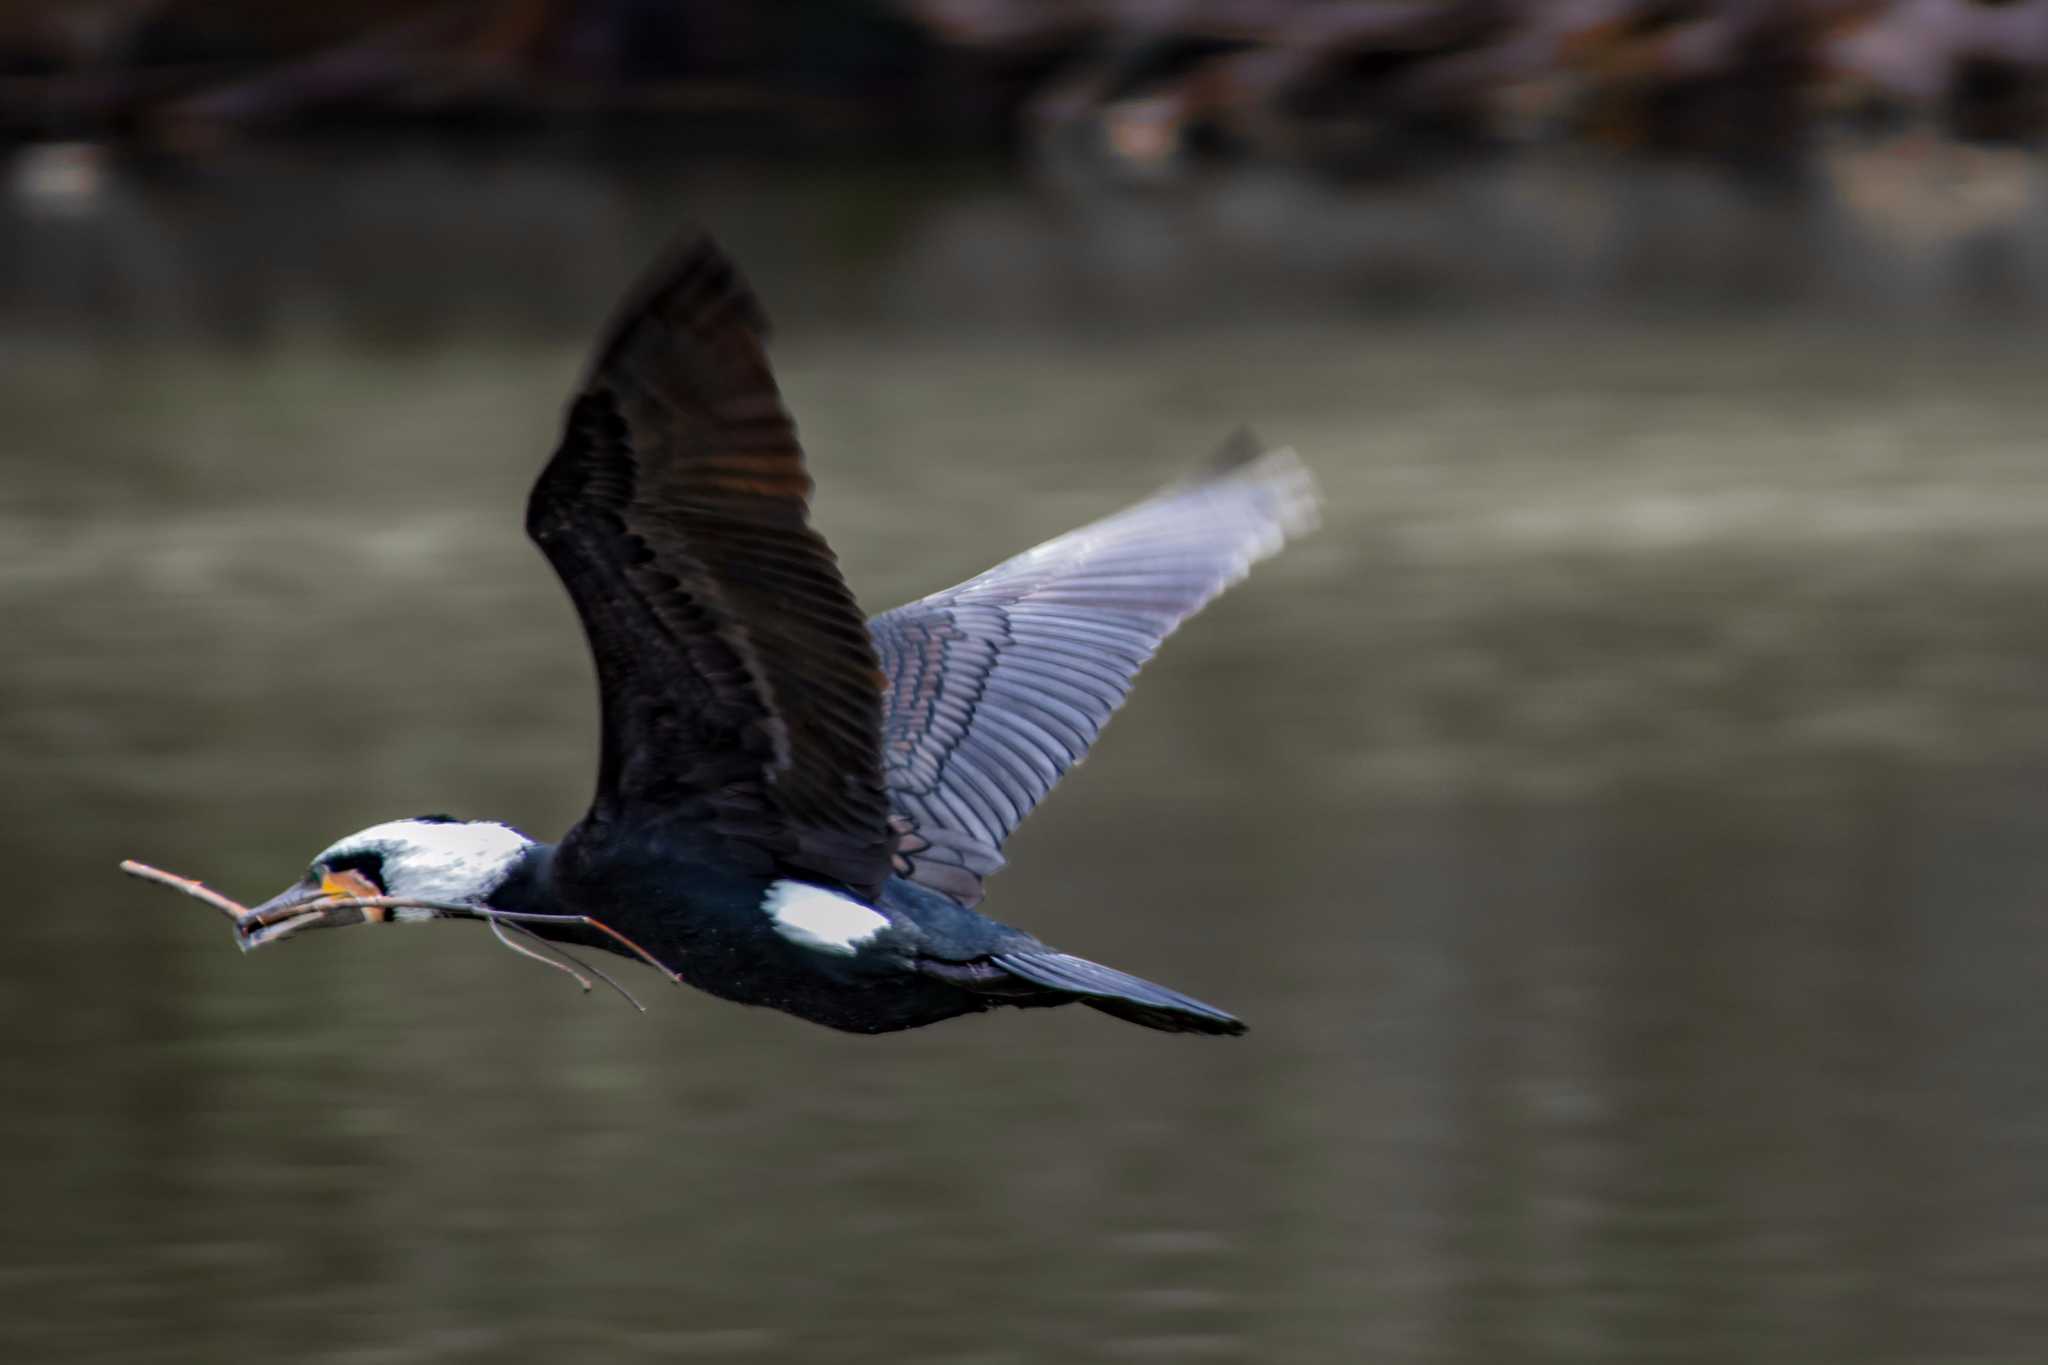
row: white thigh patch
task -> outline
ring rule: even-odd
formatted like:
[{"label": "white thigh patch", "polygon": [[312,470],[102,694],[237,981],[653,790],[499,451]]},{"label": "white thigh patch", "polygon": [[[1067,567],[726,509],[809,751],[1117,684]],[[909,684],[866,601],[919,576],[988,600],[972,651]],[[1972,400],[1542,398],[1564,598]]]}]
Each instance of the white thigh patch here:
[{"label": "white thigh patch", "polygon": [[817,951],[850,957],[888,926],[889,920],[871,908],[841,894],[800,882],[781,880],[772,884],[761,906],[773,921],[776,932],[793,943]]}]

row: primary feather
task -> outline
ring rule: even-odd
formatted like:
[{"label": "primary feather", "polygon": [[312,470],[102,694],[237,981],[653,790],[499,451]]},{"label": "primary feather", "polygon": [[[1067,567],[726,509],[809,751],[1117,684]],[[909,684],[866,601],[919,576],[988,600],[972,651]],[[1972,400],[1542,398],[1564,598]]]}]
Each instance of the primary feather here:
[{"label": "primary feather", "polygon": [[656,268],[619,313],[571,407],[562,442],[531,493],[527,526],[575,600],[595,660],[603,703],[600,777],[590,814],[564,842],[576,865],[657,837],[692,861],[844,885],[872,899],[888,874],[891,833],[879,767],[880,673],[860,615],[825,542],[807,523],[810,476],[762,347],[767,322],[737,270],[708,239],[697,238]]},{"label": "primary feather", "polygon": [[1123,511],[1027,551],[966,582],[872,618],[868,626],[889,684],[883,732],[883,769],[897,831],[894,870],[969,907],[981,900],[984,879],[1001,866],[1004,840],[1085,753],[1126,696],[1139,669],[1178,625],[1315,521],[1317,498],[1312,479],[1290,450],[1266,451],[1249,432],[1239,431],[1202,472]]}]

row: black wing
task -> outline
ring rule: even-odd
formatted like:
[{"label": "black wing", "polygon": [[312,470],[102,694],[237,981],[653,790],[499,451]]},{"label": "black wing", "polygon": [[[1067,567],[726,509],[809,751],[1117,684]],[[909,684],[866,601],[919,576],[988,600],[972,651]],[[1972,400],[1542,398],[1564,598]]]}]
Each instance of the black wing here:
[{"label": "black wing", "polygon": [[1239,432],[1205,471],[1120,513],[1028,551],[956,587],[884,613],[868,623],[891,684],[884,728],[884,764],[897,834],[894,870],[969,907],[981,900],[983,879],[1002,865],[1001,846],[1009,834],[1087,750],[1127,693],[1137,672],[1172,629],[1314,522],[1317,498],[1312,479],[1290,451],[1264,452],[1249,432]]},{"label": "black wing", "polygon": [[568,415],[563,441],[531,492],[526,527],[560,575],[579,612],[594,656],[602,703],[602,758],[596,798],[569,843],[598,834],[661,837],[682,856],[837,883],[873,897],[888,873],[891,838],[879,757],[883,678],[861,617],[824,540],[807,526],[808,478],[794,430],[762,350],[766,321],[737,271],[708,239],[698,239],[666,259],[631,297],[609,330]]}]

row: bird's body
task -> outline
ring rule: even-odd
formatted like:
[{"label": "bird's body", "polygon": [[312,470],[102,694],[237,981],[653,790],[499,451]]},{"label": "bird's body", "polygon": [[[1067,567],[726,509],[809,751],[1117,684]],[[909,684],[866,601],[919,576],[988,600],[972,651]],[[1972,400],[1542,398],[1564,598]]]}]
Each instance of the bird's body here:
[{"label": "bird's body", "polygon": [[[788,882],[766,884],[746,874],[697,867],[682,869],[659,848],[612,857],[580,878],[562,866],[554,845],[535,844],[512,882],[493,895],[492,905],[519,913],[592,915],[630,938],[692,986],[729,1000],[775,1008],[827,1026],[856,1032],[884,1032],[934,1022],[984,1007],[955,987],[917,973],[916,947],[925,937],[912,911],[891,906],[893,883],[874,907],[830,889]],[[968,917],[989,927],[961,926],[992,943],[1004,930],[985,918],[935,900],[939,917]],[[606,934],[586,928],[555,933],[594,949],[610,947]],[[794,938],[773,913],[771,892],[776,903],[796,908],[794,921],[812,931]]]},{"label": "bird's body", "polygon": [[[1128,1013],[1188,1011],[1184,1029],[1238,1032],[1230,1017],[1175,993],[1047,948],[1041,941],[903,878],[891,877],[873,903],[824,886],[679,865],[660,847],[611,858],[580,876],[560,866],[556,846],[534,843],[491,898],[492,907],[514,913],[595,917],[671,967],[685,984],[738,1003],[768,1006],[841,1031],[878,1034],[912,1028],[1003,1005],[1068,1004],[1072,992],[1038,987],[993,960],[1040,964],[1042,971],[1095,972],[1102,984],[1138,994],[1120,1002]],[[610,936],[594,929],[558,924],[548,936],[590,948],[616,949]]]},{"label": "bird's body", "polygon": [[[806,513],[810,483],[760,345],[766,322],[729,262],[702,238],[660,265],[610,328],[529,504],[527,528],[569,588],[596,660],[604,723],[598,789],[588,815],[553,846],[495,822],[423,817],[373,826],[324,850],[298,884],[250,913],[245,942],[260,946],[308,927],[382,919],[477,917],[561,944],[639,955],[705,992],[852,1032],[888,1033],[1002,1005],[1083,1004],[1166,1031],[1243,1032],[1234,1017],[1158,985],[1058,951],[975,910],[1007,835],[1087,750],[1153,649],[1176,625],[1312,519],[1314,491],[1297,461],[1236,437],[1203,473],[1107,520],[1029,551],[966,583],[864,622]],[[362,896],[434,901],[435,908],[314,911]]]}]

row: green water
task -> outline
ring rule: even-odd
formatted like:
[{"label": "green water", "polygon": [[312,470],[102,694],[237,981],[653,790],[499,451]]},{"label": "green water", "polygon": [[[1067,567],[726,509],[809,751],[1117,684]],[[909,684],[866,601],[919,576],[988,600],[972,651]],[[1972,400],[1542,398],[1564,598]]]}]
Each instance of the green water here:
[{"label": "green water", "polygon": [[[1218,230],[1165,197],[1088,201],[983,175],[855,192],[815,171],[664,177],[371,154],[340,169],[259,163],[172,185],[120,176],[80,218],[11,207],[0,336],[0,858],[14,894],[0,980],[7,1058],[0,1141],[0,1357],[28,1361],[1416,1361],[2036,1361],[2048,1336],[2048,427],[2033,329],[1888,321],[1814,302],[1653,309],[1389,297],[1342,264],[1266,309],[1247,282],[1142,246]],[[244,958],[210,913],[113,873],[131,855],[268,895],[335,835],[427,809],[503,817],[550,838],[579,815],[593,769],[595,698],[569,606],[516,526],[587,336],[668,223],[707,204],[783,325],[774,352],[818,475],[817,517],[871,610],[954,580],[1171,479],[1240,420],[1300,449],[1327,486],[1326,526],[1176,637],[1092,758],[1021,831],[988,908],[1058,943],[1217,1001],[1253,1024],[1241,1043],[1164,1038],[1083,1011],[989,1016],[877,1041],[629,978],[651,1013],[576,991],[461,925],[323,934]]]}]

